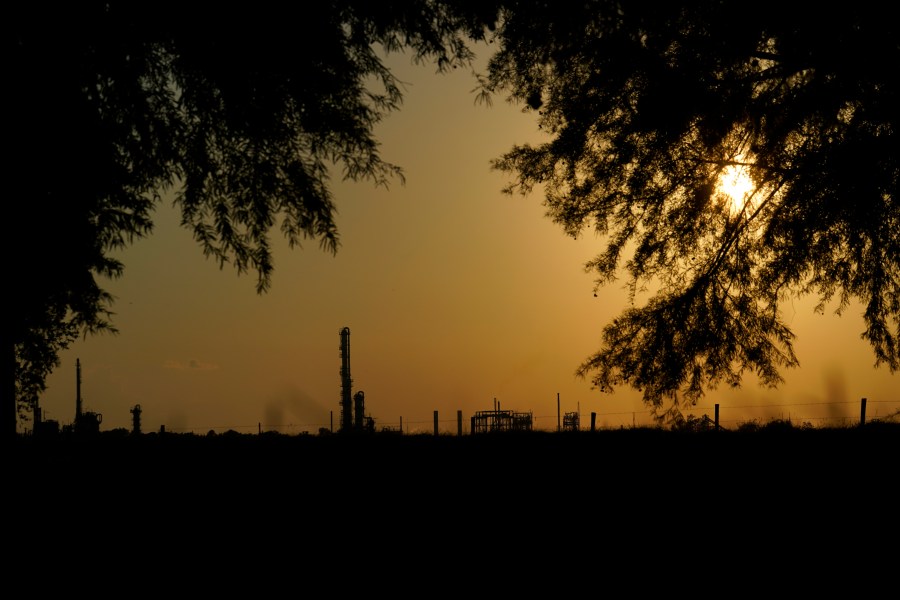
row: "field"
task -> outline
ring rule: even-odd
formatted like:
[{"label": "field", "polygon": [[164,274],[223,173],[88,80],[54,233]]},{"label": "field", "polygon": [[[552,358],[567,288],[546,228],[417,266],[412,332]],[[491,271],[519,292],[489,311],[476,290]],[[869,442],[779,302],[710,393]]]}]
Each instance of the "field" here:
[{"label": "field", "polygon": [[890,478],[900,456],[900,423],[870,423],[863,427],[817,429],[775,424],[747,431],[677,432],[653,428],[566,432],[512,432],[461,436],[403,435],[392,433],[311,435],[249,434],[226,433],[218,435],[168,434],[114,435],[106,433],[83,438],[21,439],[16,451],[18,485],[37,489],[49,485],[70,485],[89,490],[181,486],[203,493],[209,485],[233,486],[241,490],[262,490],[284,480],[323,494],[358,489],[402,490],[412,488],[446,489],[471,494],[499,494],[531,486],[563,497],[573,488],[588,484],[635,489],[665,485],[700,492],[742,486],[762,492],[774,486],[809,494],[808,486],[835,484],[841,490],[850,481],[861,488]]},{"label": "field", "polygon": [[[896,559],[900,425],[872,423],[862,427],[823,430],[770,427],[748,432],[675,432],[652,429],[630,429],[583,432],[487,434],[463,437],[394,434],[298,436],[225,434],[204,436],[178,434],[18,440],[8,480],[17,511],[12,530],[18,557],[40,557],[43,571],[87,561],[106,572],[143,566],[169,585],[252,580],[273,584],[298,579],[357,590],[368,587],[360,578],[392,578],[463,591],[481,569],[510,580],[499,587],[529,593],[531,582],[554,585],[569,572],[590,581],[643,571],[728,571],[730,577],[781,582],[786,571],[802,566],[804,581],[814,573],[820,583],[829,576],[846,577],[825,567],[839,561],[843,570],[864,558],[868,570]],[[662,589],[658,573],[640,589]],[[359,572],[341,584],[341,565]]]}]

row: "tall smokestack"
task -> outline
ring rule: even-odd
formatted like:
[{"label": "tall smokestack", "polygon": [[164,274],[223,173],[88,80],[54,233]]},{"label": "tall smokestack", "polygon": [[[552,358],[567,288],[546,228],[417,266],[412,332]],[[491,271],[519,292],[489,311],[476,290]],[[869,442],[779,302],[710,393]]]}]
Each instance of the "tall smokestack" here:
[{"label": "tall smokestack", "polygon": [[345,327],[340,331],[341,347],[340,345],[342,364],[340,373],[341,379],[341,420],[340,431],[350,431],[352,428],[352,421],[353,417],[352,408],[352,381],[350,371],[350,331],[349,327]]},{"label": "tall smokestack", "polygon": [[76,359],[76,409],[75,416],[76,422],[80,421],[82,414],[81,382],[81,374],[80,359]]}]

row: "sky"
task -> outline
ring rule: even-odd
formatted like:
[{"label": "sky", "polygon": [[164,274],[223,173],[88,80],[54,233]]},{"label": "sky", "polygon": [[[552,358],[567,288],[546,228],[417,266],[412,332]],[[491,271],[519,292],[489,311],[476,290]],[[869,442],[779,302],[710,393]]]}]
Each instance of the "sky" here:
[{"label": "sky", "polygon": [[[259,296],[254,273],[241,275],[206,258],[169,203],[157,208],[154,233],[116,255],[126,264],[123,278],[101,284],[117,298],[113,307],[118,335],[103,334],[80,339],[64,352],[39,401],[44,418],[66,425],[74,421],[77,385],[76,360],[80,361],[82,409],[102,415],[101,430],[132,429],[132,408],[140,406],[142,432],[276,431],[293,434],[340,428],[340,330],[350,328],[350,366],[354,392],[363,391],[366,411],[378,430],[389,428],[411,433],[433,432],[435,410],[440,433],[457,433],[457,413],[462,413],[464,433],[474,412],[500,409],[532,414],[535,430],[555,430],[566,413],[579,413],[581,429],[600,428],[652,425],[652,415],[638,392],[625,387],[603,394],[574,372],[600,346],[602,326],[627,307],[627,296],[616,282],[594,293],[593,276],[582,266],[602,249],[590,230],[573,240],[546,216],[539,191],[525,197],[501,194],[510,176],[490,169],[490,161],[518,144],[542,141],[535,118],[497,97],[491,106],[474,103],[475,79],[463,69],[440,75],[430,66],[413,66],[407,56],[395,55],[388,61],[407,85],[403,106],[375,128],[383,159],[403,167],[407,182],[394,181],[387,189],[335,180],[333,188],[341,245],[336,256],[320,249],[315,240],[291,251],[275,229],[275,269],[271,290]],[[784,372],[786,380],[778,389],[760,388],[751,378],[738,390],[712,390],[684,415],[713,416],[717,403],[723,427],[781,419],[820,425],[859,422],[861,399],[867,398],[867,420],[900,411],[900,380],[885,367],[875,368],[871,347],[859,337],[864,325],[857,306],[840,316],[813,313],[813,300],[796,300],[785,307],[785,319],[794,330],[800,367]]]}]

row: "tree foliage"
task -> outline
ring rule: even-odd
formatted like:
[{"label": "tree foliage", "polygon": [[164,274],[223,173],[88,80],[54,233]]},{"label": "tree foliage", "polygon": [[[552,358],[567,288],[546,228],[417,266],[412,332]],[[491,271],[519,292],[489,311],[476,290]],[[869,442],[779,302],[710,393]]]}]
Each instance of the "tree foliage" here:
[{"label": "tree foliage", "polygon": [[[874,4],[854,4],[834,11],[766,1],[749,6],[710,0],[663,4],[637,1],[477,2],[470,0],[403,0],[379,3],[329,0],[304,5],[223,5],[206,15],[169,2],[85,2],[54,6],[20,2],[7,9],[3,52],[10,122],[4,137],[12,190],[4,221],[3,254],[9,258],[7,320],[2,332],[3,435],[13,432],[17,402],[36,399],[61,350],[83,333],[113,329],[113,301],[100,284],[125,272],[114,252],[153,231],[153,211],[168,190],[202,251],[222,265],[257,274],[258,292],[272,285],[271,233],[277,230],[295,248],[311,240],[332,253],[339,247],[331,175],[385,185],[403,170],[381,158],[372,128],[403,101],[399,83],[381,61],[382,51],[406,50],[444,70],[471,60],[468,43],[490,32],[498,45],[484,82],[486,93],[505,93],[535,113],[550,142],[513,148],[494,165],[515,175],[508,193],[543,189],[548,215],[573,237],[593,228],[606,245],[587,266],[604,286],[624,272],[634,303],[604,329],[603,346],[577,370],[604,391],[625,384],[641,389],[648,404],[697,399],[711,386],[738,385],[748,371],[772,386],[798,361],[779,306],[793,295],[816,295],[824,307],[861,302],[876,364],[900,368],[900,279],[897,188],[898,34],[896,22]],[[745,169],[756,183],[750,199],[736,206],[717,184],[731,168]]]},{"label": "tree foliage", "polygon": [[152,231],[152,214],[164,191],[174,191],[184,226],[191,230],[202,251],[221,265],[257,273],[257,291],[267,290],[273,273],[269,237],[277,228],[293,248],[310,239],[332,253],[339,247],[334,204],[329,185],[331,174],[381,185],[403,176],[400,168],[382,159],[372,128],[402,103],[401,85],[381,61],[384,52],[406,50],[418,61],[433,61],[439,71],[470,62],[469,39],[480,39],[497,15],[478,3],[404,0],[385,3],[328,0],[303,4],[220,5],[213,11],[186,11],[177,2],[83,2],[46,6],[41,3],[18,3],[6,12],[3,52],[11,125],[4,137],[13,188],[4,223],[4,255],[10,258],[12,291],[2,342],[8,353],[3,368],[4,433],[15,433],[16,398],[28,404],[43,390],[45,376],[58,364],[58,353],[82,333],[113,330],[113,299],[102,288],[100,278],[120,277],[125,269],[113,253]]},{"label": "tree foliage", "polygon": [[[593,228],[603,239],[603,249],[588,265],[600,287],[625,274],[633,302],[603,330],[602,347],[579,367],[578,373],[606,392],[624,384],[643,391],[645,402],[654,407],[693,401],[718,384],[738,386],[747,372],[755,373],[763,384],[778,385],[783,369],[798,365],[791,331],[779,308],[791,296],[815,295],[821,311],[833,302],[839,312],[857,301],[864,307],[865,337],[874,351],[875,362],[895,371],[900,365],[900,210],[897,200],[900,34],[897,23],[876,3],[857,3],[833,9],[772,2],[749,5],[704,0],[680,3],[596,2],[508,3],[504,9],[485,84],[487,93],[505,92],[535,114],[550,138],[546,143],[514,147],[494,164],[515,176],[507,192],[529,193],[541,185],[548,215],[574,237]],[[736,206],[718,185],[729,168],[743,168],[755,182],[751,197]]]}]

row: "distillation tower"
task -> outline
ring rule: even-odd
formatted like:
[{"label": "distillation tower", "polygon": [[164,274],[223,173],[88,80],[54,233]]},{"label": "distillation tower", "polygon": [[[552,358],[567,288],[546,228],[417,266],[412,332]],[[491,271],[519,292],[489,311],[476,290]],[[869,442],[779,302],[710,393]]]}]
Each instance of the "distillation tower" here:
[{"label": "distillation tower", "polygon": [[343,327],[340,332],[340,336],[341,368],[340,372],[341,380],[341,404],[340,431],[350,431],[352,428],[352,381],[350,371],[350,331],[349,327]]},{"label": "distillation tower", "polygon": [[349,327],[343,327],[340,332],[341,343],[340,347],[341,357],[341,402],[340,431],[344,432],[357,431],[374,431],[374,418],[365,415],[365,395],[363,391],[358,391],[352,395],[352,381],[350,369],[350,332]]},{"label": "distillation tower", "polygon": [[102,415],[96,412],[83,410],[83,404],[81,392],[81,368],[80,359],[76,359],[76,396],[75,419],[73,425],[75,432],[81,434],[94,434],[99,433],[99,428],[102,421]]}]

